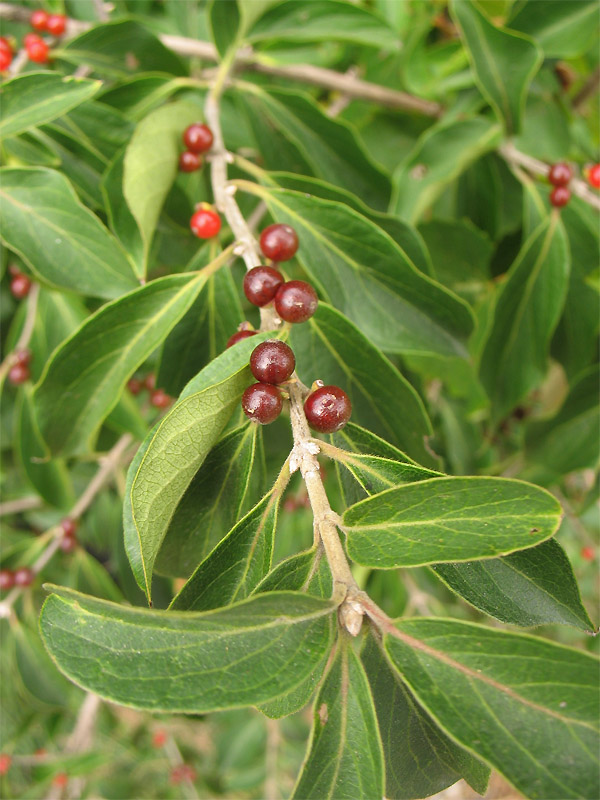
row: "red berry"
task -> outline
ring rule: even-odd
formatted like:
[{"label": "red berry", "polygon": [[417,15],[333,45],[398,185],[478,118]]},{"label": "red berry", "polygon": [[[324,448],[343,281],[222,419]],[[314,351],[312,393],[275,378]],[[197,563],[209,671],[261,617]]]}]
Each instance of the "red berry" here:
[{"label": "red berry", "polygon": [[562,162],[551,165],[548,175],[549,182],[557,187],[561,186],[565,186],[569,183],[573,176],[572,168],[567,164]]},{"label": "red berry", "polygon": [[284,342],[277,340],[267,340],[256,347],[250,356],[250,369],[258,382],[273,384],[280,384],[289,379],[295,368],[295,357],[291,348]]},{"label": "red berry", "polygon": [[275,386],[265,383],[256,383],[247,388],[242,397],[242,408],[245,414],[254,422],[262,424],[267,424],[271,423],[278,417],[281,412],[283,403],[280,391]]},{"label": "red berry", "polygon": [[27,587],[31,585],[35,577],[33,570],[28,567],[21,567],[15,571],[14,576],[14,585],[20,587]]},{"label": "red berry", "polygon": [[591,546],[584,546],[581,550],[581,557],[587,561],[591,561],[595,559],[595,549]]},{"label": "red berry", "polygon": [[67,20],[66,16],[57,14],[48,16],[46,27],[47,31],[52,35],[56,37],[60,36],[65,32]]},{"label": "red berry", "polygon": [[16,275],[11,281],[10,286],[11,292],[16,299],[23,299],[28,295],[31,288],[31,282],[27,276],[23,274]]},{"label": "red berry", "polygon": [[571,194],[570,190],[565,186],[556,186],[552,191],[550,195],[550,202],[554,207],[559,208],[564,206],[570,201]]},{"label": "red berry", "polygon": [[202,208],[194,213],[190,221],[190,227],[193,233],[198,237],[204,239],[208,239],[217,235],[221,228],[221,220],[219,215],[211,209]]},{"label": "red berry", "polygon": [[351,415],[352,407],[348,396],[340,387],[330,385],[321,387],[310,394],[304,403],[304,410],[308,423],[313,429],[322,433],[332,433],[344,427]]},{"label": "red berry", "polygon": [[5,37],[0,37],[0,71],[4,71],[9,68],[13,58],[13,53],[11,45]]},{"label": "red berry", "polygon": [[165,730],[159,728],[154,734],[152,740],[152,744],[155,748],[159,748],[163,747],[167,740],[167,734]]},{"label": "red berry", "polygon": [[172,398],[165,392],[161,389],[156,389],[151,393],[150,400],[151,405],[159,409],[164,409],[168,407],[172,402]]},{"label": "red berry", "polygon": [[233,334],[229,339],[226,346],[228,348],[232,346],[238,342],[251,336],[256,335],[257,331],[247,330],[242,330]]},{"label": "red berry", "polygon": [[207,151],[212,147],[213,141],[213,135],[211,129],[204,124],[196,123],[187,127],[183,134],[183,141],[187,148],[194,153],[202,153]]},{"label": "red berry", "polygon": [[68,775],[64,772],[60,772],[55,775],[52,781],[53,786],[59,788],[63,788],[67,786],[68,782]]},{"label": "red berry", "polygon": [[144,380],[144,384],[145,388],[149,391],[153,391],[156,387],[156,377],[153,373],[149,373]]},{"label": "red berry", "polygon": [[264,255],[274,261],[278,262],[288,260],[292,258],[298,249],[298,237],[294,229],[288,225],[284,224],[272,224],[263,230],[260,237],[260,247]]},{"label": "red berry", "polygon": [[285,321],[293,323],[299,323],[304,322],[310,318],[316,311],[318,303],[318,298],[316,292],[310,284],[302,281],[289,281],[279,288],[275,296],[275,308],[279,317]]},{"label": "red berry", "polygon": [[11,589],[14,585],[14,575],[12,571],[8,569],[2,569],[0,572],[0,591],[7,591]]},{"label": "red berry", "polygon": [[27,54],[30,60],[36,63],[47,63],[49,59],[49,47],[47,43],[41,39],[37,41],[30,42],[26,47]]},{"label": "red berry", "polygon": [[596,188],[600,188],[600,164],[594,164],[588,169],[587,174],[588,181],[592,187]]},{"label": "red berry", "polygon": [[33,11],[30,17],[30,24],[33,29],[40,31],[45,31],[47,28],[47,24],[49,17],[48,13],[42,9],[37,10]]},{"label": "red berry", "polygon": [[201,156],[196,153],[189,151],[185,151],[180,154],[179,161],[179,170],[185,172],[192,172],[198,170],[203,164]]},{"label": "red berry", "polygon": [[142,380],[134,377],[129,380],[127,384],[127,387],[130,393],[134,395],[138,395],[142,390],[144,386]]},{"label": "red berry", "polygon": [[246,297],[252,304],[262,308],[273,300],[277,291],[284,283],[284,279],[281,273],[277,270],[271,267],[265,266],[259,266],[250,270],[245,274],[243,282],[243,289]]},{"label": "red berry", "polygon": [[0,753],[0,775],[6,775],[12,763],[12,757],[9,755],[4,753]]},{"label": "red berry", "polygon": [[28,365],[16,363],[10,369],[8,375],[9,382],[13,385],[19,385],[24,383],[30,379],[30,373]]},{"label": "red berry", "polygon": [[26,34],[23,38],[23,44],[26,49],[31,44],[35,42],[43,41],[39,34],[33,33],[31,32]]},{"label": "red berry", "polygon": [[23,348],[13,352],[12,357],[14,364],[20,364],[26,366],[30,363],[32,355],[30,350]]}]

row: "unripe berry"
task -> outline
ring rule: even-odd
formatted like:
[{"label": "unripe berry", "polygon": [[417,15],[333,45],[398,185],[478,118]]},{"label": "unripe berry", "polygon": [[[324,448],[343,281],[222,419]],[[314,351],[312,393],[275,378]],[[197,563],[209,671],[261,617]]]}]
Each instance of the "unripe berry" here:
[{"label": "unripe berry", "polygon": [[49,17],[48,13],[42,9],[38,9],[33,11],[29,19],[31,27],[39,31],[45,31],[47,28],[47,24]]},{"label": "unripe berry", "polygon": [[304,410],[309,426],[320,433],[332,433],[342,429],[349,419],[352,411],[351,402],[347,394],[340,387],[330,385],[320,387],[310,394],[304,403]]},{"label": "unripe berry", "polygon": [[295,368],[295,357],[291,348],[284,342],[277,340],[267,340],[256,347],[250,356],[250,368],[257,381],[270,384],[281,384],[290,378]]},{"label": "unripe berry", "polygon": [[33,570],[28,567],[21,567],[15,571],[14,576],[14,585],[18,587],[27,587],[31,585],[35,577]]},{"label": "unripe berry", "polygon": [[587,175],[588,181],[592,187],[596,188],[600,188],[600,164],[593,164],[587,171]]},{"label": "unripe berry", "polygon": [[189,151],[196,153],[202,153],[207,151],[212,147],[213,141],[213,135],[211,129],[204,124],[196,123],[187,127],[183,134],[183,141]]},{"label": "unripe berry", "polygon": [[285,282],[282,274],[277,270],[271,267],[265,266],[259,266],[250,270],[245,274],[243,282],[243,289],[246,297],[250,303],[259,307],[263,307],[273,300],[278,290]]},{"label": "unripe berry", "polygon": [[10,369],[8,375],[9,382],[13,385],[19,385],[24,383],[30,379],[30,370],[26,364],[16,363]]},{"label": "unripe berry", "polygon": [[565,186],[556,186],[552,191],[550,195],[550,202],[554,207],[559,208],[563,207],[569,202],[571,195],[570,190]]},{"label": "unripe berry", "polygon": [[49,47],[47,43],[40,38],[38,41],[30,41],[26,48],[29,59],[35,63],[41,63],[39,64],[47,63],[49,59]]},{"label": "unripe berry", "polygon": [[281,412],[283,403],[281,393],[275,386],[265,383],[256,383],[246,389],[242,397],[242,408],[245,414],[254,422],[262,424],[270,424],[278,417]]},{"label": "unripe berry", "polygon": [[11,589],[14,585],[14,575],[12,571],[8,569],[2,569],[0,572],[0,591],[7,591]]},{"label": "unripe berry", "polygon": [[24,299],[29,293],[32,284],[28,277],[22,273],[13,277],[10,284],[10,291],[16,299]]},{"label": "unripe berry", "polygon": [[233,334],[229,339],[225,348],[229,348],[238,342],[251,336],[256,335],[257,331],[249,330],[241,330]]},{"label": "unripe berry", "polygon": [[151,393],[150,400],[151,405],[159,409],[164,409],[168,407],[172,402],[172,398],[162,389],[156,389]]},{"label": "unripe berry", "polygon": [[11,45],[5,37],[0,37],[0,72],[7,70],[12,62],[13,58],[13,51]]},{"label": "unripe berry", "polygon": [[276,223],[269,226],[262,231],[260,238],[260,247],[264,255],[268,258],[276,262],[288,260],[292,258],[298,249],[298,237],[294,229],[290,225]]},{"label": "unripe berry", "polygon": [[562,161],[551,165],[548,175],[549,182],[555,186],[565,186],[569,183],[573,176],[572,170],[570,166]]},{"label": "unripe berry", "polygon": [[56,37],[60,36],[65,32],[67,19],[65,15],[53,14],[48,17],[46,27],[47,31],[52,35]]},{"label": "unripe berry", "polygon": [[221,218],[214,210],[205,208],[199,208],[193,215],[190,221],[190,227],[193,233],[198,237],[204,239],[212,238],[218,234],[221,228]]},{"label": "unripe berry", "polygon": [[188,173],[198,170],[203,164],[201,156],[196,153],[189,151],[185,151],[180,154],[179,161],[179,170]]},{"label": "unripe berry", "polygon": [[311,285],[303,281],[289,281],[279,288],[275,296],[275,308],[278,315],[282,320],[293,323],[299,323],[304,322],[310,318],[316,311],[318,304],[318,298],[316,293]]}]

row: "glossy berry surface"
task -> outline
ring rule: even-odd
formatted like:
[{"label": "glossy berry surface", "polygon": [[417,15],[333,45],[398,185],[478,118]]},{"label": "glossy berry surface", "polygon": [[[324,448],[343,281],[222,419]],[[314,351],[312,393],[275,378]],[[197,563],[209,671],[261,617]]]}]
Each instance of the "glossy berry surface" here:
[{"label": "glossy berry surface", "polygon": [[57,14],[48,15],[46,26],[46,30],[52,35],[57,37],[62,35],[65,32],[67,20],[66,16]]},{"label": "glossy berry surface", "polygon": [[196,123],[187,127],[183,135],[183,141],[189,151],[196,153],[203,153],[207,151],[212,147],[213,141],[213,135],[211,129],[204,124]]},{"label": "glossy berry surface", "polygon": [[593,164],[589,169],[587,173],[588,181],[592,187],[596,188],[600,188],[600,164]]},{"label": "glossy berry surface", "polygon": [[246,389],[242,397],[242,408],[247,417],[253,421],[262,424],[270,424],[278,417],[281,412],[283,403],[281,393],[275,386],[265,383],[256,383]]},{"label": "glossy berry surface", "polygon": [[10,291],[16,299],[24,299],[28,295],[32,285],[30,280],[23,274],[18,274],[12,278],[10,285]]},{"label": "glossy berry surface", "polygon": [[250,303],[259,307],[263,307],[273,300],[277,291],[285,282],[282,274],[277,270],[271,267],[265,266],[259,266],[250,270],[245,274],[243,282],[243,289],[246,297]]},{"label": "glossy berry surface", "polygon": [[277,340],[267,340],[256,347],[250,356],[250,368],[257,381],[276,385],[288,381],[295,368],[295,357],[291,348],[284,342]]},{"label": "glossy berry surface", "polygon": [[292,323],[299,323],[304,322],[314,315],[318,305],[318,298],[316,293],[311,285],[303,281],[289,281],[279,288],[275,296],[275,308],[278,315],[282,320]]},{"label": "glossy berry surface", "polygon": [[298,237],[294,229],[288,225],[276,223],[269,226],[262,231],[260,238],[260,248],[264,255],[274,261],[278,262],[291,259],[295,254],[298,248]]},{"label": "glossy berry surface", "polygon": [[30,377],[30,372],[28,366],[25,364],[16,363],[10,369],[8,375],[9,382],[13,385],[19,385],[25,383]]},{"label": "glossy berry surface", "polygon": [[322,433],[332,433],[343,428],[349,419],[352,411],[351,402],[348,396],[340,387],[329,385],[319,388],[310,394],[304,403],[304,409],[307,420],[311,428]]},{"label": "glossy berry surface", "polygon": [[566,205],[569,201],[571,196],[571,192],[567,187],[563,186],[556,186],[552,191],[550,195],[550,202],[555,208],[560,208]]},{"label": "glossy berry surface", "polygon": [[30,17],[30,24],[33,29],[40,31],[45,31],[47,28],[47,24],[49,17],[48,13],[42,9],[38,9],[33,11]]},{"label": "glossy berry surface", "polygon": [[198,170],[203,164],[201,156],[196,153],[189,151],[185,151],[180,154],[179,161],[179,170],[185,172],[192,172]]},{"label": "glossy berry surface", "polygon": [[563,162],[559,162],[552,165],[549,170],[548,177],[550,183],[557,187],[560,186],[565,186],[569,183],[573,176],[571,167],[567,164]]},{"label": "glossy berry surface", "polygon": [[214,211],[210,209],[200,209],[193,214],[190,223],[190,227],[193,233],[198,237],[204,239],[212,238],[218,234],[221,228],[221,220],[219,215]]},{"label": "glossy berry surface", "polygon": [[242,330],[233,334],[229,339],[225,348],[229,348],[238,342],[251,336],[256,335],[257,331],[246,330]]},{"label": "glossy berry surface", "polygon": [[164,390],[160,389],[155,389],[151,394],[150,398],[150,402],[153,407],[160,409],[164,409],[168,407],[171,403],[172,399]]},{"label": "glossy berry surface", "polygon": [[12,571],[7,569],[2,569],[0,572],[0,591],[7,591],[11,589],[14,585],[14,575]]},{"label": "glossy berry surface", "polygon": [[26,45],[26,49],[29,59],[35,63],[47,63],[49,59],[49,47],[47,43],[41,39],[35,41],[31,41]]},{"label": "glossy berry surface", "polygon": [[15,571],[14,576],[14,582],[15,586],[22,587],[27,587],[31,585],[35,577],[34,572],[30,568],[26,567],[21,567]]},{"label": "glossy berry surface", "polygon": [[13,57],[13,53],[12,48],[10,44],[6,38],[0,36],[0,71],[4,71],[7,70],[12,62]]}]

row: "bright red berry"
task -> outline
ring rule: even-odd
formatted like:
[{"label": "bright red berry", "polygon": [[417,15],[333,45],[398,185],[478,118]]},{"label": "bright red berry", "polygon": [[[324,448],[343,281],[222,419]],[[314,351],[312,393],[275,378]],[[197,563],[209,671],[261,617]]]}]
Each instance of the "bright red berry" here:
[{"label": "bright red berry", "polygon": [[35,577],[33,570],[28,567],[21,567],[15,571],[14,576],[14,585],[20,587],[27,587],[31,585]]},{"label": "bright red berry", "polygon": [[588,181],[592,187],[596,188],[600,188],[600,164],[593,164],[587,171],[587,175]]},{"label": "bright red berry", "polygon": [[278,417],[281,412],[283,403],[281,393],[275,386],[265,383],[256,383],[247,388],[242,397],[242,408],[245,414],[254,422],[262,424],[270,424]]},{"label": "bright red berry", "polygon": [[212,209],[201,208],[194,213],[190,221],[190,227],[193,233],[198,237],[204,239],[212,238],[218,234],[221,228],[221,217]]},{"label": "bright red berry", "polygon": [[14,585],[14,575],[12,571],[8,569],[2,569],[0,572],[0,591],[7,591],[11,589]]},{"label": "bright red berry", "polygon": [[272,260],[277,262],[289,260],[293,257],[298,248],[298,237],[294,229],[288,225],[275,223],[269,226],[262,231],[260,238],[260,247],[264,255]]},{"label": "bright red berry", "polygon": [[47,63],[49,59],[49,46],[44,40],[40,39],[37,41],[31,41],[26,47],[27,54],[30,60],[36,63]]},{"label": "bright red berry", "polygon": [[47,31],[52,35],[56,37],[60,36],[65,32],[67,20],[66,16],[57,14],[53,14],[48,16],[46,27]]},{"label": "bright red berry", "polygon": [[595,558],[595,549],[591,546],[585,546],[581,548],[581,556],[584,560],[589,561],[593,561]]},{"label": "bright red berry", "polygon": [[29,293],[32,284],[29,278],[25,275],[21,273],[12,278],[10,285],[11,292],[16,299],[24,299]]},{"label": "bright red berry", "polygon": [[267,340],[256,347],[250,356],[250,369],[258,382],[273,384],[280,384],[288,380],[294,371],[295,367],[295,357],[291,348],[284,342],[277,340]]},{"label": "bright red berry", "polygon": [[153,407],[160,409],[164,409],[168,407],[172,402],[172,398],[162,389],[155,389],[151,394],[150,398],[150,402]]},{"label": "bright red berry", "polygon": [[4,71],[9,68],[13,58],[13,51],[11,45],[5,37],[0,37],[0,71]]},{"label": "bright red berry", "polygon": [[10,369],[8,375],[9,382],[13,385],[19,385],[24,383],[30,379],[30,371],[27,365],[16,363]]},{"label": "bright red berry", "polygon": [[138,395],[144,387],[143,380],[134,377],[129,380],[127,384],[127,387],[130,393],[134,395]]},{"label": "bright red berry", "polygon": [[238,342],[251,336],[256,335],[257,331],[249,330],[242,330],[233,334],[229,339],[226,346],[228,348],[232,346]]},{"label": "bright red berry", "polygon": [[243,282],[243,289],[246,297],[252,304],[262,308],[273,300],[277,291],[285,282],[282,274],[277,270],[268,266],[259,266],[250,270],[245,274]]},{"label": "bright red berry", "polygon": [[160,748],[164,746],[167,740],[167,734],[165,730],[159,728],[154,734],[152,740],[152,745],[156,748]]},{"label": "bright red berry", "polygon": [[187,127],[183,134],[183,141],[187,148],[194,153],[202,153],[207,151],[212,147],[213,141],[213,135],[211,129],[203,123],[196,123]]},{"label": "bright red berry", "polygon": [[12,763],[12,757],[9,755],[4,753],[0,753],[0,775],[6,775]]},{"label": "bright red berry", "polygon": [[180,154],[179,161],[179,170],[185,172],[193,172],[201,168],[203,162],[202,158],[199,154],[189,151],[185,151]]},{"label": "bright red berry", "polygon": [[45,31],[47,28],[47,24],[49,17],[48,13],[42,9],[38,9],[33,11],[30,17],[30,24],[33,29],[40,31]]},{"label": "bright red berry", "polygon": [[63,788],[67,786],[68,782],[68,775],[64,772],[60,772],[55,775],[52,781],[53,786],[59,788]]},{"label": "bright red berry", "polygon": [[550,195],[550,202],[554,207],[559,208],[563,207],[569,202],[571,195],[570,190],[565,186],[556,186],[552,191]]},{"label": "bright red berry", "polygon": [[560,186],[565,186],[569,183],[573,176],[572,168],[566,163],[562,162],[558,162],[551,166],[548,175],[549,182],[557,187]]},{"label": "bright red berry", "polygon": [[306,400],[304,406],[306,418],[311,428],[322,433],[332,433],[343,428],[351,416],[352,406],[348,396],[340,387],[330,385],[320,387],[310,394]]},{"label": "bright red berry", "polygon": [[152,392],[156,387],[156,377],[154,373],[149,373],[144,380],[144,386],[148,391]]},{"label": "bright red berry", "polygon": [[316,311],[318,304],[318,298],[316,293],[311,285],[303,281],[289,281],[279,288],[275,296],[275,308],[278,315],[282,320],[293,323],[299,323],[304,322],[310,318]]}]

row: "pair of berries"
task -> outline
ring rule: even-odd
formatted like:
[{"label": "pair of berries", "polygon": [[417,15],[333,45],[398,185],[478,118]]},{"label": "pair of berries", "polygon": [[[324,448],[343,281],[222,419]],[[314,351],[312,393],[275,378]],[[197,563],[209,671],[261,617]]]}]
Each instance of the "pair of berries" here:
[{"label": "pair of berries", "polygon": [[29,366],[32,355],[30,351],[26,349],[21,349],[15,351],[11,356],[11,366],[8,373],[8,378],[10,383],[16,386],[24,383],[31,378]]},{"label": "pair of berries", "polygon": [[9,271],[12,277],[10,284],[10,290],[14,297],[19,300],[24,299],[28,295],[32,285],[32,281],[14,265],[9,265]]},{"label": "pair of berries", "polygon": [[570,166],[563,162],[552,164],[549,171],[548,176],[549,181],[554,187],[550,195],[550,202],[554,207],[559,208],[563,207],[569,202],[571,195],[568,185],[573,176],[573,172]]},{"label": "pair of berries", "polygon": [[66,16],[58,14],[48,14],[44,9],[38,9],[31,14],[30,19],[30,24],[33,29],[42,32],[47,32],[53,36],[58,37],[65,33],[67,20]]},{"label": "pair of berries", "polygon": [[29,586],[33,583],[35,576],[33,570],[28,567],[21,567],[15,571],[4,569],[0,570],[0,591],[7,591],[15,587],[25,588]]},{"label": "pair of berries", "polygon": [[4,37],[0,37],[0,72],[6,71],[10,66],[12,62],[13,58],[13,49],[8,39]]},{"label": "pair of berries", "polygon": [[184,172],[192,172],[197,170],[202,166],[203,162],[201,154],[207,151],[212,147],[213,141],[213,135],[211,129],[203,123],[194,123],[186,128],[183,134],[183,141],[186,146],[187,150],[181,153],[179,160],[179,169]]}]

